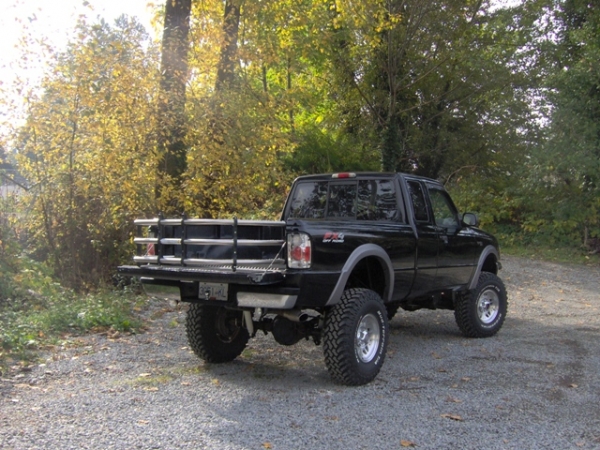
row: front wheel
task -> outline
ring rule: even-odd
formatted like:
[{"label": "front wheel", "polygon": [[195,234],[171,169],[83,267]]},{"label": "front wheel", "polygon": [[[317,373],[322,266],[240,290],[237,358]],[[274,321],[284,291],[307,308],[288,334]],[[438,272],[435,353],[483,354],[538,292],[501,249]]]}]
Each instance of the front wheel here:
[{"label": "front wheel", "polygon": [[490,337],[497,333],[503,325],[507,311],[507,296],[506,289],[501,279],[494,274],[486,272],[482,272],[480,276],[476,287],[463,296],[459,298],[455,306],[455,319],[459,328],[464,335],[468,337]]},{"label": "front wheel", "polygon": [[242,318],[242,311],[228,309],[224,307],[203,305],[192,302],[189,307],[186,319],[186,332],[190,347],[198,357],[209,363],[222,363],[231,361],[241,354],[246,346],[249,339],[248,331],[243,327]]},{"label": "front wheel", "polygon": [[366,289],[349,289],[344,292],[340,301],[326,315],[323,339],[325,362],[329,372],[333,379],[340,384],[357,386],[365,384],[373,380],[379,372],[384,362],[389,333],[388,325],[387,312],[382,300],[376,292]]}]

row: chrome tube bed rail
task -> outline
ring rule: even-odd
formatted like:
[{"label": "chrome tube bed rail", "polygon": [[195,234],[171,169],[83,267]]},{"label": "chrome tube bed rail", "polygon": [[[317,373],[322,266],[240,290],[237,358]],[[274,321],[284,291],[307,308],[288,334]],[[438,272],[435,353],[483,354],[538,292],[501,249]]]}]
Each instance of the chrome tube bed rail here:
[{"label": "chrome tube bed rail", "polygon": [[160,215],[156,218],[134,220],[137,230],[134,240],[138,250],[133,262],[139,266],[148,264],[169,266],[200,267],[212,266],[231,267],[231,271],[235,272],[239,266],[252,267],[276,271],[285,268],[285,260],[282,254],[285,244],[285,222],[277,221],[225,219],[191,219],[183,215],[180,219],[165,218]]}]

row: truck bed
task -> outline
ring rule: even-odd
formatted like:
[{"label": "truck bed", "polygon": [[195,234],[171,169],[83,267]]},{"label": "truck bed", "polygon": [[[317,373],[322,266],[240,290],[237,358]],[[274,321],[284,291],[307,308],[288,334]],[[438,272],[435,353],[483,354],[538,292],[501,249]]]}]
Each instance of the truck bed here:
[{"label": "truck bed", "polygon": [[285,222],[271,221],[208,219],[165,219],[161,217],[152,219],[140,219],[135,221],[137,232],[134,241],[137,247],[137,254],[134,258],[135,265],[125,265],[118,268],[119,273],[157,280],[192,281],[261,285],[278,283],[284,279],[285,262],[283,258],[285,242]]}]

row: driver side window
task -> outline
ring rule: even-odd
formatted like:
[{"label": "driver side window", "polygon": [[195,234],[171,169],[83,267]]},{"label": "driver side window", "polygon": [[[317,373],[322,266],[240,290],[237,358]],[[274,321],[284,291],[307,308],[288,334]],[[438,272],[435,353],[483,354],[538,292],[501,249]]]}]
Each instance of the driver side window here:
[{"label": "driver side window", "polygon": [[459,224],[456,211],[447,194],[441,190],[433,188],[429,188],[429,195],[436,225],[447,228],[458,227]]}]

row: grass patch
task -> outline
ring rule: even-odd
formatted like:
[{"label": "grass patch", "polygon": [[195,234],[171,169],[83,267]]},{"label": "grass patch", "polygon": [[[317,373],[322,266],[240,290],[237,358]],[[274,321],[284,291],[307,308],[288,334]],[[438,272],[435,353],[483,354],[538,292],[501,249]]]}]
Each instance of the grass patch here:
[{"label": "grass patch", "polygon": [[204,365],[197,365],[199,366],[187,367],[178,367],[173,370],[172,373],[177,375],[179,376],[200,375],[208,372],[208,368]]},{"label": "grass patch", "polygon": [[581,249],[575,249],[567,247],[557,247],[538,245],[529,245],[525,246],[511,245],[501,245],[501,251],[503,254],[522,257],[539,260],[562,263],[585,265],[600,265],[600,258],[598,254],[591,255]]},{"label": "grass patch", "polygon": [[241,356],[243,358],[252,358],[257,355],[257,351],[253,349],[250,348],[246,348],[242,351]]},{"label": "grass patch", "polygon": [[146,374],[138,376],[130,383],[135,386],[150,387],[154,387],[171,382],[175,378],[171,375],[167,374]]},{"label": "grass patch", "polygon": [[54,345],[60,345],[74,337],[91,331],[96,332],[112,329],[121,332],[135,332],[143,326],[138,313],[143,308],[146,298],[139,295],[131,288],[119,290],[105,290],[87,294],[79,294],[63,288],[59,285],[44,278],[40,284],[39,274],[28,272],[27,282],[21,280],[17,289],[13,289],[7,297],[0,297],[0,368],[16,361],[31,361],[35,359],[38,350]]},{"label": "grass patch", "polygon": [[600,265],[600,254],[592,254],[582,246],[578,240],[574,239],[559,241],[542,233],[537,234],[495,231],[495,234],[499,241],[501,254],[521,257],[552,262],[585,265]]}]

